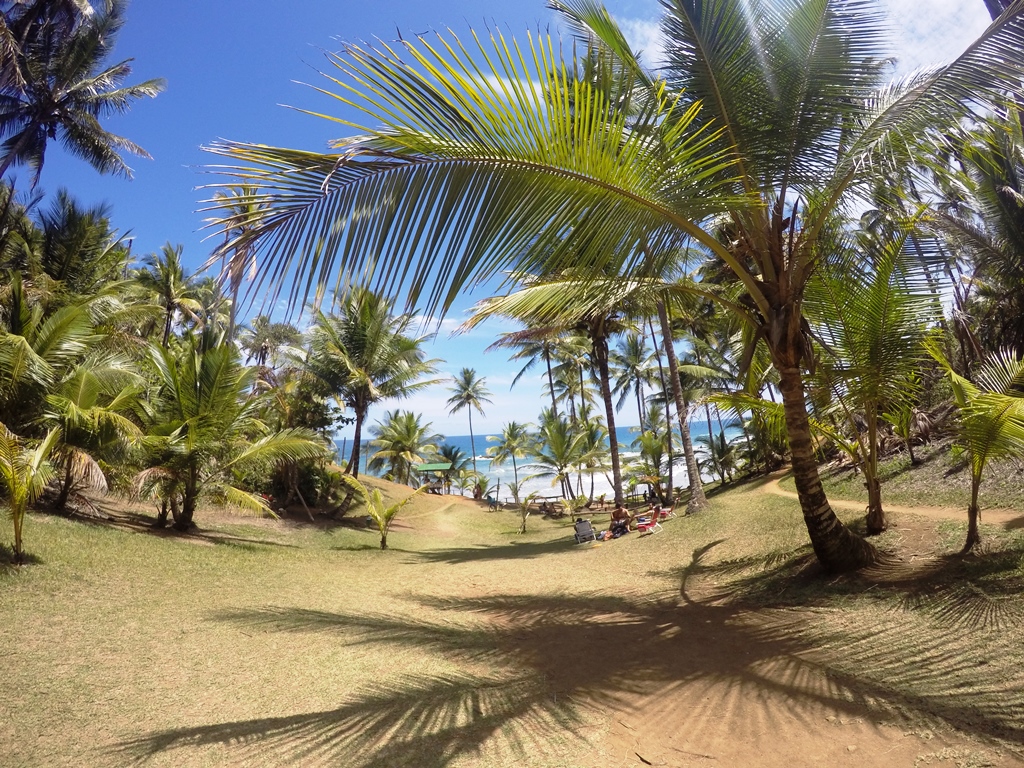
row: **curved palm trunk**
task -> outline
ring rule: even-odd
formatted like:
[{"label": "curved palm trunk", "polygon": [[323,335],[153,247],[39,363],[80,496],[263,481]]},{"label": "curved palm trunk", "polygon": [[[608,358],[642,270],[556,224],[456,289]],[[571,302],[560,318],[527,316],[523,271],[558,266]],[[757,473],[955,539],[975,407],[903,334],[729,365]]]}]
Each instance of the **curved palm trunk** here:
[{"label": "curved palm trunk", "polygon": [[800,372],[796,367],[777,366],[780,376],[779,386],[783,401],[794,479],[809,537],[818,560],[827,571],[838,572],[860,568],[874,561],[877,555],[871,544],[855,534],[840,521],[832,509],[822,487],[815,458],[809,422],[806,410],[803,385]]},{"label": "curved palm trunk", "polygon": [[664,301],[658,301],[657,308],[662,334],[663,343],[667,359],[679,424],[681,439],[687,470],[690,498],[686,510],[688,515],[705,509],[708,505],[696,461],[689,429],[689,412],[684,400],[678,372],[678,364],[672,340],[671,327]]},{"label": "curved palm trunk", "polygon": [[623,504],[622,482],[614,415],[614,406],[611,393],[608,357],[609,353],[607,336],[599,332],[593,334],[592,341],[594,356],[598,369],[600,388],[605,407],[609,438],[613,490],[616,505]]}]

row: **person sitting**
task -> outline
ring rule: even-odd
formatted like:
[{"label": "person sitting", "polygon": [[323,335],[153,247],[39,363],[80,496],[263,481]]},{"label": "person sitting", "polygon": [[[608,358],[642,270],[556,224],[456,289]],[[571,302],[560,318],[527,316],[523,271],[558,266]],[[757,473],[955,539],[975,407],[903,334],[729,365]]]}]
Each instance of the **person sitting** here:
[{"label": "person sitting", "polygon": [[631,517],[628,511],[622,504],[617,504],[611,515],[610,528],[613,538],[616,538],[629,532]]}]

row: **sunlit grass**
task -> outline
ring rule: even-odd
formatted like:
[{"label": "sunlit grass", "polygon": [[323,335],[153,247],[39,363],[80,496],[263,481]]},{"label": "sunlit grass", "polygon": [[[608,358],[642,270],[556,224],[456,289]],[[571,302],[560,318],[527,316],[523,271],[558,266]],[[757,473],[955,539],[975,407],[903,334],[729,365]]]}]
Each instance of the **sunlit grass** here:
[{"label": "sunlit grass", "polygon": [[[639,681],[693,685],[722,681],[758,696],[760,682],[741,653],[731,667],[716,670],[676,645],[695,631],[771,659],[784,648],[787,669],[808,653],[841,682],[842,701],[857,700],[883,718],[930,728],[960,727],[983,739],[1001,737],[1020,744],[1024,659],[1015,639],[1024,625],[1021,594],[1024,541],[1018,532],[989,536],[988,550],[967,560],[948,556],[960,536],[953,523],[922,532],[939,555],[920,570],[910,561],[870,574],[825,579],[815,570],[796,502],[758,492],[758,481],[716,495],[708,513],[668,521],[662,533],[578,547],[571,543],[571,521],[530,517],[527,535],[516,535],[518,515],[450,497],[419,496],[399,518],[382,553],[374,530],[200,515],[201,535],[180,538],[31,514],[25,540],[37,564],[0,574],[1,639],[8,650],[0,712],[0,748],[5,766],[69,765],[118,766],[140,760],[145,765],[550,766],[591,766],[618,700],[645,690]],[[622,668],[601,664],[610,647],[645,647]],[[899,555],[910,532],[905,526],[879,543]]]}]

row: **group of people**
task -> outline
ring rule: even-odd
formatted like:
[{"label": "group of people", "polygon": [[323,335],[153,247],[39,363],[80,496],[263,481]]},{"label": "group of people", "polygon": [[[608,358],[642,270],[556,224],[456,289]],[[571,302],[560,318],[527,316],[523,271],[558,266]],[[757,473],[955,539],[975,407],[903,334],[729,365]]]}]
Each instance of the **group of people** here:
[{"label": "group of people", "polygon": [[[598,534],[598,538],[618,538],[627,533],[633,528],[636,520],[641,515],[632,515],[623,504],[617,504],[611,514],[609,529]],[[663,508],[659,501],[650,500],[646,514],[650,520],[656,520],[663,512],[672,509],[669,507]]]}]

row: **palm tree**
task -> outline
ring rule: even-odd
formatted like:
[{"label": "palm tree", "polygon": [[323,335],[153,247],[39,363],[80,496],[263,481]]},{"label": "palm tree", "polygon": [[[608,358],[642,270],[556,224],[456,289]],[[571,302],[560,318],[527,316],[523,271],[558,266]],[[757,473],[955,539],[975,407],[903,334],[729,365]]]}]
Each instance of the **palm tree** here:
[{"label": "palm tree", "polygon": [[526,362],[514,378],[510,387],[514,387],[525,374],[540,360],[544,362],[549,394],[552,401],[552,410],[557,416],[557,401],[555,395],[555,385],[551,362],[558,344],[552,337],[552,329],[540,328],[527,328],[522,330],[502,333],[496,342],[489,346],[486,351],[497,349],[513,349],[517,351],[508,359]]},{"label": "palm tree", "polygon": [[132,364],[126,359],[111,355],[94,354],[81,361],[46,397],[46,408],[40,423],[59,431],[60,438],[55,444],[51,462],[60,474],[60,489],[54,504],[56,510],[64,510],[70,494],[80,486],[106,492],[107,481],[97,459],[124,458],[128,449],[142,437],[141,428],[130,418],[132,409],[143,391],[142,377],[134,372]]},{"label": "palm tree", "polygon": [[981,541],[978,526],[980,515],[978,498],[984,471],[989,460],[1003,457],[1024,455],[1024,359],[1019,359],[1009,350],[990,358],[979,370],[974,383],[956,373],[933,340],[928,340],[928,351],[945,368],[952,386],[955,400],[960,409],[959,446],[967,456],[972,478],[970,503],[968,509],[968,531],[963,552],[968,552]]},{"label": "palm tree", "polygon": [[174,323],[180,316],[199,323],[203,309],[196,286],[191,278],[184,269],[181,258],[183,249],[182,245],[173,246],[168,242],[161,249],[160,253],[148,254],[143,260],[144,267],[134,272],[133,278],[136,285],[163,309],[164,320],[161,344],[164,348],[168,347]]},{"label": "palm tree", "polygon": [[482,407],[482,403],[492,403],[489,397],[491,393],[486,389],[484,378],[477,378],[475,370],[470,368],[463,368],[458,375],[453,377],[454,386],[448,389],[452,394],[447,403],[450,408],[449,413],[453,415],[463,409],[467,410],[469,418],[469,427],[473,457],[473,469],[477,472],[475,444],[472,426],[472,412],[475,408],[481,416],[485,415]]},{"label": "palm tree", "polygon": [[59,429],[51,430],[37,446],[30,448],[0,423],[0,477],[7,490],[7,500],[14,529],[14,546],[15,562],[22,563],[24,555],[22,538],[24,518],[28,505],[39,495],[54,474],[48,458],[60,436]]},{"label": "palm tree", "polygon": [[261,202],[258,189],[250,184],[244,184],[217,194],[219,205],[217,210],[227,210],[227,216],[212,218],[207,225],[220,229],[225,235],[225,242],[214,251],[214,258],[220,256],[222,279],[226,278],[231,300],[227,338],[230,343],[234,338],[236,315],[240,290],[243,280],[254,280],[258,272],[252,244],[245,240],[244,235],[266,206]]},{"label": "palm tree", "polygon": [[363,425],[371,405],[386,399],[405,397],[437,382],[422,379],[435,371],[436,360],[427,360],[421,346],[431,337],[410,335],[418,317],[413,314],[392,314],[393,302],[363,287],[354,287],[344,296],[336,314],[326,315],[319,311],[310,335],[307,369],[321,380],[329,391],[341,397],[355,415],[353,445],[346,473],[358,476]]},{"label": "palm tree", "polygon": [[471,465],[471,457],[466,456],[465,452],[461,449],[455,446],[448,444],[443,444],[438,451],[438,458],[449,463],[451,465],[449,469],[444,471],[442,475],[446,493],[450,493],[453,483],[463,472],[468,471]]},{"label": "palm tree", "polygon": [[565,330],[575,330],[585,334],[590,343],[590,359],[596,371],[610,440],[613,489],[616,504],[623,504],[622,481],[615,424],[615,407],[612,399],[609,339],[624,328],[622,317],[630,308],[624,305],[631,297],[620,291],[610,291],[610,284],[617,281],[607,278],[599,282],[592,277],[582,277],[571,272],[539,279],[525,278],[523,287],[511,294],[480,301],[466,325],[471,326],[491,316],[509,317],[528,323],[540,323]]},{"label": "palm tree", "polygon": [[184,531],[192,527],[195,510],[201,496],[208,496],[260,514],[272,514],[262,498],[235,487],[236,474],[258,468],[268,472],[278,462],[322,457],[327,453],[322,441],[311,429],[295,428],[272,431],[258,416],[263,402],[252,386],[257,370],[241,366],[236,347],[217,343],[212,332],[199,337],[187,334],[179,351],[152,346],[149,355],[158,385],[147,401],[139,401],[147,427],[146,445],[149,450],[149,468],[135,476],[136,490],[157,494],[175,510],[175,527]]},{"label": "palm tree", "polygon": [[583,456],[582,446],[583,440],[582,432],[575,431],[570,423],[562,417],[553,417],[542,422],[530,456],[532,461],[528,468],[536,471],[530,477],[552,478],[552,486],[559,484],[564,498],[574,496],[569,479],[572,468],[579,465]]},{"label": "palm tree", "polygon": [[[1024,68],[1018,45],[1024,26],[1019,0],[953,63],[888,85],[877,62],[886,60],[884,23],[869,0],[797,0],[784,4],[737,0],[676,0],[665,5],[665,77],[649,76],[606,10],[586,0],[555,3],[587,49],[581,60],[561,61],[550,39],[512,45],[497,33],[477,53],[448,38],[436,45],[405,39],[402,51],[349,46],[331,58],[354,81],[345,98],[379,126],[337,143],[338,153],[316,153],[229,142],[211,148],[237,167],[226,174],[258,183],[272,212],[245,238],[261,244],[269,273],[281,279],[295,272],[357,274],[387,263],[381,283],[426,292],[428,311],[450,306],[460,288],[510,269],[521,274],[552,274],[572,265],[595,274],[659,273],[662,262],[692,242],[726,264],[746,293],[744,304],[735,307],[766,342],[779,375],[798,495],[814,552],[829,571],[857,567],[873,560],[876,551],[837,519],[822,489],[810,436],[802,374],[811,346],[801,314],[805,289],[819,261],[818,235],[840,205],[864,193],[907,157],[906,137],[954,125],[978,103],[1001,103],[1007,91],[1019,92]],[[719,215],[728,216],[734,238],[717,238]],[[415,261],[396,269],[392,259],[415,253]]]},{"label": "palm tree", "polygon": [[[144,97],[155,97],[164,87],[163,79],[155,79],[128,86],[120,85],[131,74],[130,59],[105,68],[104,61],[112,51],[124,22],[125,0],[106,0],[102,9],[60,27],[66,34],[54,33],[53,17],[45,11],[34,18],[27,13],[14,20],[10,14],[22,12],[18,4],[3,16],[7,26],[27,19],[11,60],[5,58],[0,115],[0,137],[4,138],[0,163],[0,177],[14,165],[27,164],[34,170],[32,186],[37,184],[43,166],[47,141],[58,138],[69,152],[84,159],[101,173],[115,173],[130,177],[132,171],[119,153],[125,152],[149,158],[147,151],[128,139],[106,131],[98,120],[107,115],[125,113],[134,102]],[[29,10],[45,9],[48,5],[62,13],[66,4],[35,2]]]},{"label": "palm tree", "polygon": [[512,488],[513,496],[518,504],[519,481],[516,458],[523,458],[529,455],[535,440],[534,435],[529,431],[530,425],[513,421],[504,425],[500,436],[489,436],[488,440],[497,443],[487,450],[487,455],[491,457],[491,467],[499,467],[510,458],[513,464],[514,480]]},{"label": "palm tree", "polygon": [[382,493],[379,488],[367,489],[365,485],[357,479],[349,475],[341,475],[342,481],[352,489],[360,500],[365,504],[367,514],[377,526],[380,534],[380,545],[381,551],[387,549],[387,535],[396,516],[415,496],[425,490],[427,486],[422,486],[402,500],[390,505],[386,504]]},{"label": "palm tree", "polygon": [[861,464],[868,493],[867,533],[880,534],[887,528],[878,473],[880,420],[888,410],[914,397],[912,382],[925,357],[923,343],[928,327],[940,312],[925,275],[916,266],[909,245],[915,221],[896,222],[888,231],[876,233],[859,232],[855,240],[836,247],[836,256],[823,264],[807,292],[806,310],[824,345],[820,373],[832,394],[841,402],[847,414],[857,413],[867,425],[863,435],[854,423],[850,426],[862,444]]},{"label": "palm tree", "polygon": [[431,432],[432,423],[422,424],[418,415],[408,411],[395,410],[387,413],[384,420],[370,428],[374,438],[370,443],[378,450],[369,458],[368,469],[372,471],[387,469],[388,476],[396,482],[402,484],[409,484],[415,478],[415,465],[437,458],[438,446],[443,439],[441,435]]},{"label": "palm tree", "polygon": [[609,354],[609,362],[616,375],[611,394],[619,396],[615,407],[620,410],[631,393],[635,395],[638,412],[638,425],[643,425],[646,419],[646,413],[644,393],[644,386],[652,384],[654,380],[654,372],[651,365],[653,356],[648,350],[645,339],[639,333],[628,333]]}]

